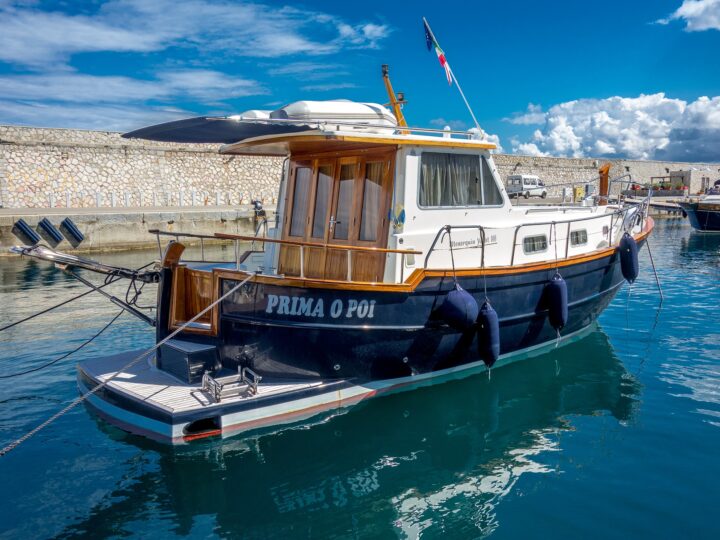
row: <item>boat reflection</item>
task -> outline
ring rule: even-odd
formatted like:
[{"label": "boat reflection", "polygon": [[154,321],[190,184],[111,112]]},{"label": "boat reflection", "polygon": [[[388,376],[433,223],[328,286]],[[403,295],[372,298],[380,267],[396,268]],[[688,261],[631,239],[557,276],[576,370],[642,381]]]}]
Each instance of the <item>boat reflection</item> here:
[{"label": "boat reflection", "polygon": [[182,536],[212,529],[216,535],[248,538],[290,536],[321,537],[414,537],[423,531],[437,536],[448,529],[459,535],[477,537],[490,533],[498,526],[497,507],[522,475],[559,472],[551,451],[562,451],[559,435],[572,427],[571,416],[609,414],[622,423],[632,420],[641,387],[619,362],[605,334],[599,328],[581,340],[528,361],[493,371],[491,381],[484,375],[373,400],[311,426],[251,437],[204,442],[176,449],[123,433],[97,420],[112,437],[143,449],[144,458],[157,461],[129,485],[125,483],[99,501],[86,519],[67,529],[62,535],[112,536],[131,532],[140,515],[164,516],[166,528]]}]

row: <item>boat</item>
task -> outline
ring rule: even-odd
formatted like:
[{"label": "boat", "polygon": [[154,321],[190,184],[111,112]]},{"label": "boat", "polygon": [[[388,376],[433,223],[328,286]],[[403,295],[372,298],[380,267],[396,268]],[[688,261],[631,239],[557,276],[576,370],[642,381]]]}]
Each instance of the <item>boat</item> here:
[{"label": "boat", "polygon": [[[300,101],[273,111],[257,111],[226,118],[199,118],[144,128],[125,136],[188,142],[222,142],[221,154],[276,156],[284,160],[275,219],[253,235],[218,234],[205,236],[187,232],[154,230],[161,248],[156,267],[137,270],[108,266],[39,244],[15,247],[14,252],[54,263],[96,288],[73,270],[80,267],[116,279],[158,284],[156,318],[150,319],[129,301],[111,300],[154,326],[157,342],[151,350],[126,352],[81,362],[77,368],[78,387],[88,404],[102,417],[125,430],[173,444],[298,422],[381,395],[496,369],[583,337],[625,282],[638,277],[638,251],[654,227],[647,205],[608,204],[607,184],[594,206],[513,206],[492,158],[493,145],[480,130],[456,131],[408,127],[384,69],[391,106],[343,101]],[[232,261],[183,258],[186,243],[222,241],[234,247]]]},{"label": "boat", "polygon": [[706,232],[720,232],[720,194],[709,194],[697,200],[677,202],[687,216],[693,228],[699,231]]}]

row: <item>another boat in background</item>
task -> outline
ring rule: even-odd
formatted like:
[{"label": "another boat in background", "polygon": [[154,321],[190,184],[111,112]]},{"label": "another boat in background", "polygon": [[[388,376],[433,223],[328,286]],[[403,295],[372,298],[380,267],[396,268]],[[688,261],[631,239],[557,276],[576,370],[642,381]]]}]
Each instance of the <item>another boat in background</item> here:
[{"label": "another boat in background", "polygon": [[698,200],[678,203],[687,216],[692,226],[697,230],[704,232],[720,232],[720,195],[712,194],[704,197]]}]

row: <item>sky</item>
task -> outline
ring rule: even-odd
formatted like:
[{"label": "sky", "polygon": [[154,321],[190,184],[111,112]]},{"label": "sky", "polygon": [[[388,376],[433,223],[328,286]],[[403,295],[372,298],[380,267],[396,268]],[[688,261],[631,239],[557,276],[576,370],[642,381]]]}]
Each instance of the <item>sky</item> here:
[{"label": "sky", "polygon": [[507,152],[535,155],[614,157],[684,161],[720,161],[720,0],[486,1],[308,1],[300,3],[187,0],[35,1],[0,0],[0,123],[120,131],[192,116],[236,114],[249,109],[273,109],[297,100],[345,99],[384,103],[388,100],[381,80],[381,64],[389,64],[394,89],[406,93],[405,115],[411,126],[469,128],[474,125],[455,85],[449,86],[435,53],[426,49],[422,20],[425,15],[482,128]]}]

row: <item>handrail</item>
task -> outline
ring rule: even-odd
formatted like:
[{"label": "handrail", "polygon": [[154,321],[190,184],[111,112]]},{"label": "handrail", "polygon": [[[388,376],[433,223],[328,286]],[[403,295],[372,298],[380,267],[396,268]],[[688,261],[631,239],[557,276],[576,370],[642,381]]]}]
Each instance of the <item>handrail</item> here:
[{"label": "handrail", "polygon": [[[569,232],[571,224],[586,221],[607,218],[611,218],[611,226],[609,227],[608,234],[611,239],[614,218],[630,211],[634,206],[633,207],[621,208],[609,213],[604,213],[599,215],[587,216],[576,219],[548,221],[542,222],[524,223],[516,225],[514,231],[510,265],[513,265],[517,246],[517,238],[519,230],[524,227],[529,227],[533,226],[537,227],[549,225],[551,228],[567,224]],[[500,230],[508,227],[487,227],[479,225],[446,225],[439,229],[426,255],[424,262],[424,268],[428,268],[428,262],[433,252],[438,241],[441,237],[455,229],[459,230],[466,229],[477,229],[481,234],[481,264],[484,268],[485,256],[485,231],[492,230]],[[569,242],[566,238],[566,248],[565,258],[567,258],[569,250]],[[644,214],[647,210],[640,209],[640,213],[643,217],[642,225],[644,226]],[[613,243],[609,241],[610,246]],[[645,200],[649,200],[648,196]]]},{"label": "handrail", "polygon": [[341,245],[289,240],[280,240],[272,238],[247,236],[224,233],[215,233],[213,237],[221,239],[247,241],[266,242],[286,245],[330,249],[379,253],[391,253],[407,255],[422,254],[422,251],[412,250],[403,250],[358,246]]}]

